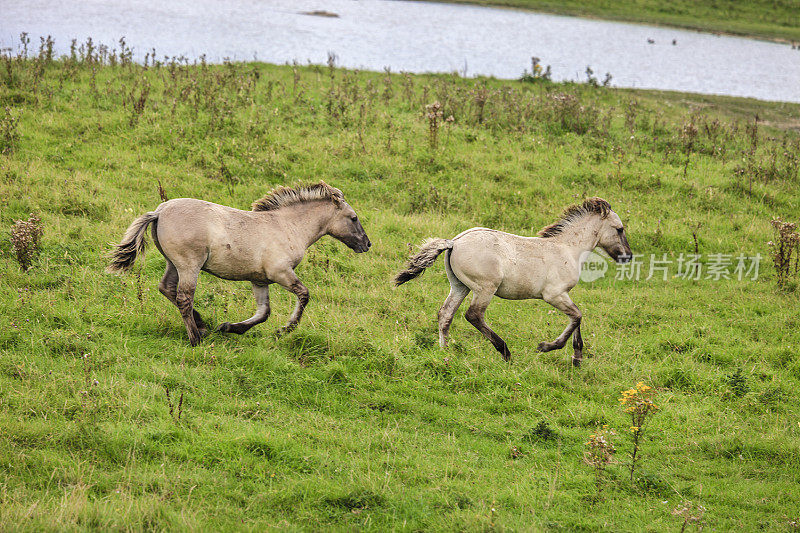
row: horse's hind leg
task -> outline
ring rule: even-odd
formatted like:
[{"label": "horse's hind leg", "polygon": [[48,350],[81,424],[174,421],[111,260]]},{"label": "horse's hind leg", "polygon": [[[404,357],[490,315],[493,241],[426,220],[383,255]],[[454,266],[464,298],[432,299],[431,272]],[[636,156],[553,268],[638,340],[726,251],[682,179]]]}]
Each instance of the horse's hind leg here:
[{"label": "horse's hind leg", "polygon": [[[171,302],[177,306],[178,271],[172,262],[166,258],[166,269],[163,277],[158,287],[159,291]],[[201,335],[206,335],[207,327],[204,321],[198,312],[193,307],[193,317]]]},{"label": "horse's hind leg", "polygon": [[173,304],[177,305],[176,300],[178,280],[178,272],[173,263],[167,259],[166,262],[166,270],[158,286],[159,291]]},{"label": "horse's hind leg", "polygon": [[176,296],[176,304],[181,314],[185,324],[191,345],[196,346],[200,343],[201,335],[194,316],[193,301],[199,273],[199,268],[194,269],[178,270],[178,280]]},{"label": "horse's hind leg", "polygon": [[228,332],[240,334],[244,333],[254,326],[267,320],[270,313],[269,290],[269,286],[265,284],[259,284],[252,282],[252,288],[257,307],[255,314],[249,319],[236,323],[230,323],[226,322],[220,325],[217,329],[222,332]]},{"label": "horse's hind leg", "polygon": [[439,343],[442,348],[446,347],[449,330],[453,319],[457,310],[469,292],[469,288],[455,279],[455,284],[451,279],[451,288],[449,294],[438,313],[439,339]]},{"label": "horse's hind leg", "polygon": [[475,327],[488,339],[489,339],[505,361],[510,361],[511,354],[504,340],[489,327],[484,318],[485,312],[493,295],[493,291],[489,292],[475,293],[468,309],[464,317]]},{"label": "horse's hind leg", "polygon": [[277,333],[279,335],[287,334],[294,330],[298,325],[304,310],[310,299],[309,291],[292,270],[284,272],[275,277],[275,281],[287,290],[297,296],[297,302],[294,310],[286,326],[279,329]]},{"label": "horse's hind leg", "polygon": [[582,359],[583,342],[580,329],[580,325],[578,325],[573,334],[573,350],[574,350],[572,362],[575,367],[579,367],[581,363]]},{"label": "horse's hind leg", "polygon": [[445,270],[451,287],[449,294],[438,313],[439,337],[439,343],[442,348],[446,347],[450,326],[457,310],[469,292],[471,290],[459,280],[455,275],[450,265],[450,258],[451,250],[445,251]]},{"label": "horse's hind leg", "polygon": [[[563,348],[570,336],[580,326],[582,315],[580,311],[570,298],[566,292],[553,295],[544,295],[544,300],[563,312],[571,318],[570,323],[554,342],[543,342],[538,345],[538,351],[545,352]],[[573,347],[578,343],[573,340]],[[582,338],[580,344],[582,349]],[[579,339],[581,334],[578,334]]]}]

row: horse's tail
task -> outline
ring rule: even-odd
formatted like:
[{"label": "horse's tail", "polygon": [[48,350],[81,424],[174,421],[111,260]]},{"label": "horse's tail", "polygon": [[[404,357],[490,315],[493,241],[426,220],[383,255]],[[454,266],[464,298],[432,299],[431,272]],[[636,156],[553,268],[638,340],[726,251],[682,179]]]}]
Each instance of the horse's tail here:
[{"label": "horse's tail", "polygon": [[426,239],[420,248],[419,252],[409,259],[406,269],[397,274],[393,280],[395,285],[398,286],[419,276],[427,268],[432,265],[439,255],[446,250],[452,249],[454,244],[452,240],[437,238]]},{"label": "horse's tail", "polygon": [[148,225],[158,219],[159,214],[156,210],[152,212],[148,212],[137,218],[128,228],[120,244],[115,246],[110,255],[111,263],[105,270],[111,273],[124,272],[128,271],[133,265],[139,253],[143,252],[145,248],[145,231]]}]

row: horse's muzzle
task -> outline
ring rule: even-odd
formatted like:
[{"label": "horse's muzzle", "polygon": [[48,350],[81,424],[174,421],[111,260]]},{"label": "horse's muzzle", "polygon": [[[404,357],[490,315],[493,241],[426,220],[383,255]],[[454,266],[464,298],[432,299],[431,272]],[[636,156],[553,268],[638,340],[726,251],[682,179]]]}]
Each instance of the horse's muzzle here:
[{"label": "horse's muzzle", "polygon": [[366,252],[370,249],[371,245],[370,239],[366,238],[366,242],[364,243],[360,243],[355,247],[353,247],[353,250],[357,253],[364,253]]}]

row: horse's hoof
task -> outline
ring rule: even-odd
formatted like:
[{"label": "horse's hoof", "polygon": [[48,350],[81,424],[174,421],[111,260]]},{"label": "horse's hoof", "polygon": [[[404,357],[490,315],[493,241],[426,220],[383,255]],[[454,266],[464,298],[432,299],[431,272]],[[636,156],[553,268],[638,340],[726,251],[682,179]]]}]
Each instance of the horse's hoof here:
[{"label": "horse's hoof", "polygon": [[221,324],[216,328],[217,333],[218,332],[222,332],[223,333],[228,332],[230,327],[230,323],[229,322],[225,322]]},{"label": "horse's hoof", "polygon": [[581,364],[581,359],[577,359],[573,358],[572,361],[573,367],[578,368],[580,368]]},{"label": "horse's hoof", "polygon": [[544,342],[540,342],[538,346],[537,347],[537,351],[542,352],[547,352],[551,350],[552,349],[549,344],[550,343]]},{"label": "horse's hoof", "polygon": [[275,337],[279,338],[288,334],[292,332],[297,327],[293,325],[291,326],[286,326],[279,328],[275,333]]}]

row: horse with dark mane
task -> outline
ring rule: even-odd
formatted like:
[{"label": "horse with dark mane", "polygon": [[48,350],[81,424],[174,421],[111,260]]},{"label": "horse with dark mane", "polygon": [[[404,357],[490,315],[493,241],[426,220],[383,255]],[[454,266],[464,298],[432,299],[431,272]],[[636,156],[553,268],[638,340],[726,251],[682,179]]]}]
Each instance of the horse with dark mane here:
[{"label": "horse with dark mane", "polygon": [[138,254],[144,250],[146,227],[151,224],[154,243],[166,260],[166,269],[158,290],[179,309],[185,324],[191,345],[196,346],[207,331],[207,326],[193,305],[198,276],[202,270],[224,279],[250,281],[257,306],[255,315],[241,322],[220,324],[217,330],[241,334],[267,319],[270,313],[269,284],[277,283],[297,296],[297,304],[287,324],[280,332],[289,332],[296,327],[309,300],[309,292],[294,272],[308,247],[325,235],[333,236],[358,253],[368,251],[371,243],[352,207],[346,202],[340,190],[321,182],[316,184],[292,188],[278,187],[253,204],[251,212],[190,198],[173,199],[160,204],[155,210],[139,217],[130,225],[121,242],[112,252],[108,272],[122,272],[131,269]]},{"label": "horse with dark mane", "polygon": [[540,353],[563,348],[569,337],[573,336],[573,365],[579,366],[582,359],[583,342],[580,331],[582,314],[567,294],[578,282],[582,260],[598,245],[618,262],[629,262],[632,256],[621,219],[602,198],[589,198],[581,204],[569,207],[557,222],[541,230],[538,237],[525,237],[485,228],[471,228],[450,240],[440,238],[428,239],[409,261],[407,268],[395,277],[394,282],[398,286],[420,275],[441,253],[445,251],[445,270],[451,286],[450,292],[438,314],[440,346],[445,347],[450,326],[456,311],[471,290],[474,296],[464,317],[490,341],[507,362],[512,355],[505,342],[486,323],[484,315],[493,296],[514,300],[534,298],[542,299],[567,315],[571,322],[556,340],[538,344]]}]

